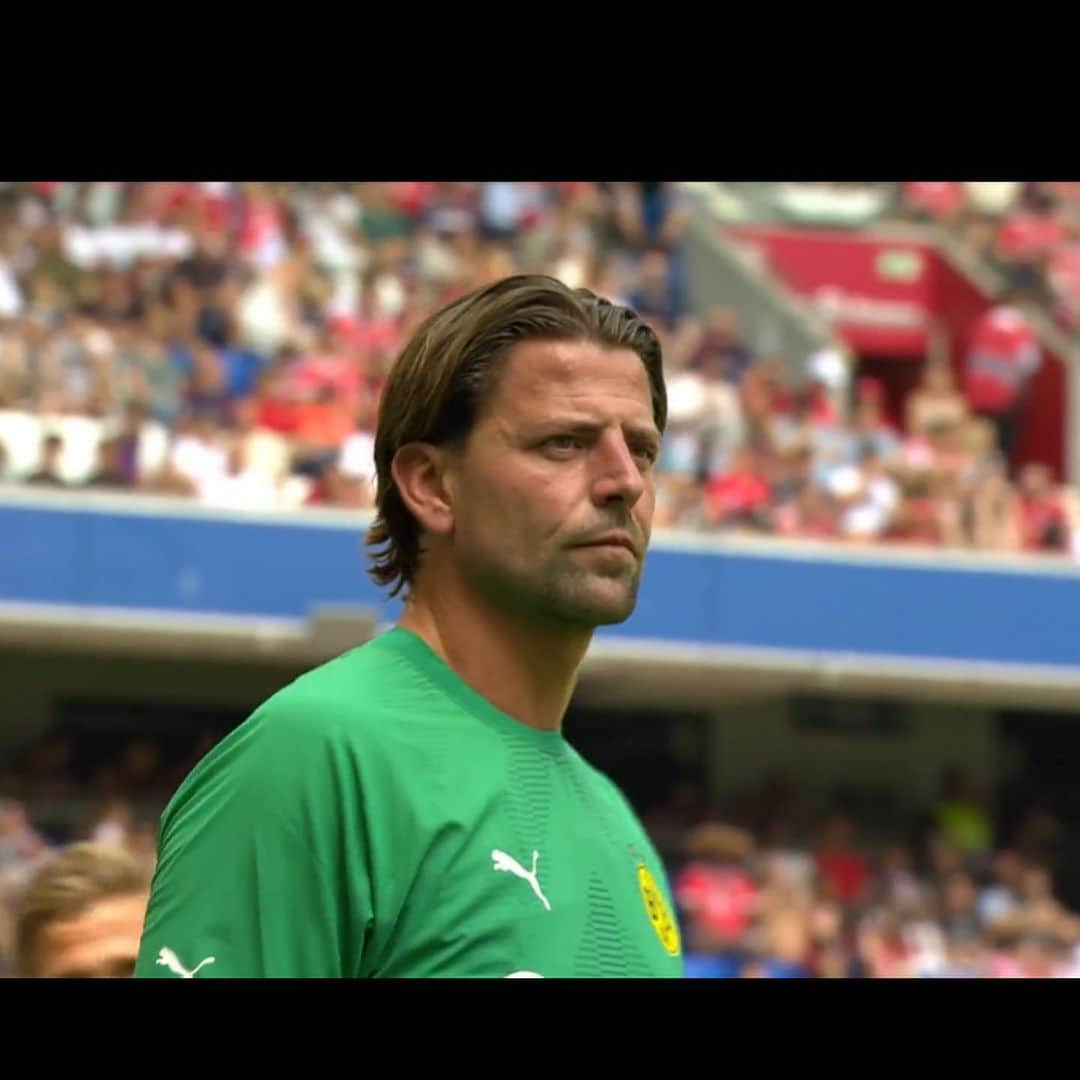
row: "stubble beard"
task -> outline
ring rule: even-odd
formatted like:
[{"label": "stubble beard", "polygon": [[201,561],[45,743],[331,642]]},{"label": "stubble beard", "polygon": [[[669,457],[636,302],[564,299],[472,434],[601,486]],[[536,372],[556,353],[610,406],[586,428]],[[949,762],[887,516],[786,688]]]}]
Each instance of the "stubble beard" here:
[{"label": "stubble beard", "polygon": [[584,567],[572,565],[570,552],[564,552],[554,561],[525,571],[494,565],[475,567],[469,575],[473,584],[494,604],[517,615],[555,627],[586,629],[623,622],[634,612],[643,568],[636,561],[633,567]]}]

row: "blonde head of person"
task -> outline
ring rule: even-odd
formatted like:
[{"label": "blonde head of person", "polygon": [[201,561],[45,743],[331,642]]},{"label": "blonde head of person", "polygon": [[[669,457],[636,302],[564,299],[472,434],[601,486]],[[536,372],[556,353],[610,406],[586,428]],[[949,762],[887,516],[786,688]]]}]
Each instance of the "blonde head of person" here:
[{"label": "blonde head of person", "polygon": [[149,883],[145,869],[123,848],[107,844],[85,842],[71,845],[45,861],[23,888],[15,904],[13,934],[13,975],[25,978],[79,978],[132,977],[147,904]]}]

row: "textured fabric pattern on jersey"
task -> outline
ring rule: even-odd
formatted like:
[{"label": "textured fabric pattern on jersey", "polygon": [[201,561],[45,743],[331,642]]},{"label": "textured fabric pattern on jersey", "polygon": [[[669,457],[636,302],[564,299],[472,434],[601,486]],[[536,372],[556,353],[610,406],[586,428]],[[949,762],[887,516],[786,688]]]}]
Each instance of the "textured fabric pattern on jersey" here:
[{"label": "textured fabric pattern on jersey", "polygon": [[[421,976],[503,977],[524,972],[550,977],[679,976],[683,968],[663,866],[633,812],[614,784],[583,760],[560,733],[531,730],[495,708],[458,678],[417,636],[398,628],[315,669],[277,693],[199,763],[177,792],[162,816],[159,857],[136,975],[170,977],[197,969],[198,978],[261,976],[374,977]],[[642,866],[658,885],[646,900]]]}]

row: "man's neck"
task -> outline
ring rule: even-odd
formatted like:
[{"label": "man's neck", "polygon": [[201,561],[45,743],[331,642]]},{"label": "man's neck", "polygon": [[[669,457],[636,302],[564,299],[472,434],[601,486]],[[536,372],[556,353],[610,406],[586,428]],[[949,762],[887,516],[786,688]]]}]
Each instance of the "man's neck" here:
[{"label": "man's neck", "polygon": [[578,668],[591,640],[591,631],[538,627],[458,589],[444,585],[438,589],[415,591],[397,625],[418,635],[465,683],[501,711],[528,726],[542,730],[559,731],[576,682]]}]

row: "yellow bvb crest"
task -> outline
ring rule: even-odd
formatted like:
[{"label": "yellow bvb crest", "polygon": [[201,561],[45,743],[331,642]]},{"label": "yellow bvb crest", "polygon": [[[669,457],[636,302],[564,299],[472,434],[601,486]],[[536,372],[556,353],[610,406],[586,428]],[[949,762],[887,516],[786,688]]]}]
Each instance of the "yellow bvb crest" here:
[{"label": "yellow bvb crest", "polygon": [[677,924],[665,901],[663,894],[646,866],[643,862],[638,865],[637,874],[646,912],[666,952],[672,956],[678,956],[680,949],[680,939]]}]

